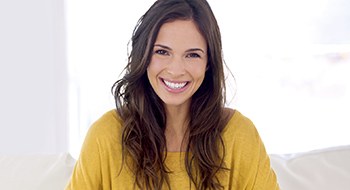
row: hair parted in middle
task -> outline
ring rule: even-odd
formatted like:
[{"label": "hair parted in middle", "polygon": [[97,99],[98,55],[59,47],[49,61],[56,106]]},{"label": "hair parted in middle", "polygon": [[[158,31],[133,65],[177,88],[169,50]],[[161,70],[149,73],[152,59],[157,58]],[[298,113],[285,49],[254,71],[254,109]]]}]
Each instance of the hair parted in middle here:
[{"label": "hair parted in middle", "polygon": [[165,164],[166,154],[167,154],[166,139],[164,134],[167,120],[163,103],[151,87],[147,75],[147,71],[152,55],[154,44],[161,26],[166,23],[178,20],[192,20],[206,41],[208,53],[207,68],[203,82],[191,98],[189,126],[187,130],[188,142],[185,154],[185,163],[187,172],[196,189],[222,189],[223,187],[217,176],[218,173],[227,170],[223,161],[225,153],[221,134],[228,120],[223,112],[225,101],[225,87],[224,64],[222,54],[221,34],[215,17],[207,1],[203,0],[157,0],[140,19],[134,30],[131,41],[132,45],[125,71],[125,75],[113,85],[112,89],[115,99],[118,113],[123,121],[122,146],[124,159],[130,156],[132,163],[131,168],[135,175],[135,184],[142,189],[162,189],[163,185],[167,185],[170,189],[168,174],[170,172]]}]

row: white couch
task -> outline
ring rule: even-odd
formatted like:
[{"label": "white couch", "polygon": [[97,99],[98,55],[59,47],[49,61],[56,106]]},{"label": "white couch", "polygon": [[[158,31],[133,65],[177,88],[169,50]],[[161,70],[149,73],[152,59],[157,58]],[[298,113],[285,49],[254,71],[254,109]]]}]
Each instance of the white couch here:
[{"label": "white couch", "polygon": [[344,146],[340,147],[336,147],[295,154],[285,155],[270,155],[271,160],[271,164],[277,175],[280,186],[282,190],[350,190],[350,146]]},{"label": "white couch", "polygon": [[22,155],[0,156],[0,190],[63,190],[70,176],[75,163],[75,160],[68,154],[58,154],[56,155]]},{"label": "white couch", "polygon": [[[282,190],[350,190],[350,146],[337,147],[302,153],[286,155],[271,155],[271,163],[277,175],[280,186]],[[56,155],[44,155],[10,156],[0,156],[0,190],[63,190],[71,174],[75,161],[69,154],[60,154]]]}]

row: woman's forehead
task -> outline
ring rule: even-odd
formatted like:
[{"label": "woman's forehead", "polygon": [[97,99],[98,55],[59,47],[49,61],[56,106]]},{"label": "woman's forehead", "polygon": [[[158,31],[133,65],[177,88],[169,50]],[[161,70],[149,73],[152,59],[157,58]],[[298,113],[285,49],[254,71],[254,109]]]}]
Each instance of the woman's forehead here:
[{"label": "woman's forehead", "polygon": [[207,44],[205,39],[199,30],[196,24],[193,20],[175,20],[175,21],[164,23],[161,27],[159,31],[158,35],[156,39],[155,44],[161,44],[170,47],[176,46],[174,47],[191,48],[200,48],[206,51]]}]

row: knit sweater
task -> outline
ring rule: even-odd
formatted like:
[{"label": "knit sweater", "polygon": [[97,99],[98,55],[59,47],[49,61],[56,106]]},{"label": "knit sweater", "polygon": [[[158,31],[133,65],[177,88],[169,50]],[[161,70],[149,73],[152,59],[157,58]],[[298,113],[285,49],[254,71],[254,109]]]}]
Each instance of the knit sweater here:
[{"label": "knit sweater", "polygon": [[[122,125],[122,121],[115,110],[111,110],[105,114],[91,126],[88,132],[83,145],[70,180],[66,187],[66,190],[127,190],[135,188],[135,180],[133,172],[126,166],[122,167],[121,141]],[[270,165],[270,161],[268,155],[265,150],[263,143],[255,127],[252,122],[238,111],[236,109],[233,115],[227,124],[222,134],[225,150],[224,164],[230,171],[224,171],[218,174],[220,182],[224,187],[225,190],[241,190],[246,189],[253,190],[278,190],[279,188],[275,174]],[[194,186],[189,178],[185,168],[184,153],[178,152],[168,152],[165,162],[166,166],[170,171],[169,176],[170,186],[172,190],[183,190],[190,189],[190,185],[194,190]]]}]

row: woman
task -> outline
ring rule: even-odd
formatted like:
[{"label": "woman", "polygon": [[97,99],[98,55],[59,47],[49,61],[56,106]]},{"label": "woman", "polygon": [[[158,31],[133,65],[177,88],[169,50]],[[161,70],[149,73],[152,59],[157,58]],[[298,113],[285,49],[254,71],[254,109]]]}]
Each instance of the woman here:
[{"label": "woman", "polygon": [[278,189],[276,177],[270,166],[269,159],[259,135],[251,121],[239,112],[224,107],[225,99],[224,94],[225,90],[221,38],[218,25],[209,5],[205,0],[157,0],[140,19],[132,38],[132,48],[124,77],[115,83],[113,87],[117,108],[105,114],[90,128],[67,189],[203,189]]}]

